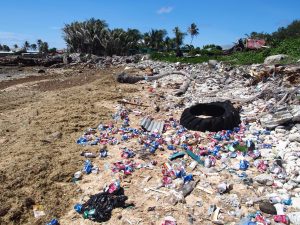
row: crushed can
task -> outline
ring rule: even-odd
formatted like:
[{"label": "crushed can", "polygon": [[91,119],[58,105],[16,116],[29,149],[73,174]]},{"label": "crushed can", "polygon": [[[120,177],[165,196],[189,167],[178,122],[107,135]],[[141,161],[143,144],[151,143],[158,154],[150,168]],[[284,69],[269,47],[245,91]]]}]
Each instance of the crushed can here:
[{"label": "crushed can", "polygon": [[240,160],[239,166],[240,170],[246,171],[248,168],[250,164],[249,163],[247,160]]},{"label": "crushed can", "polygon": [[289,218],[285,215],[274,215],[273,217],[274,221],[278,223],[289,224]]}]

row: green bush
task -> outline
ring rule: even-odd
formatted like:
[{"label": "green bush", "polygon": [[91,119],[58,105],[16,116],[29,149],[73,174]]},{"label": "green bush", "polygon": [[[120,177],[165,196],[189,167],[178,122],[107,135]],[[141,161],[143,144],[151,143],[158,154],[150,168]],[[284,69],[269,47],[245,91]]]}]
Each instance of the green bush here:
[{"label": "green bush", "polygon": [[204,49],[200,50],[199,48],[191,50],[189,53],[190,56],[194,56],[199,53],[202,56],[192,57],[185,57],[177,58],[174,53],[151,53],[151,59],[171,62],[198,63],[206,62],[211,59],[215,59],[219,61],[227,62],[236,65],[247,65],[252,64],[263,63],[265,58],[271,55],[278,54],[286,54],[291,57],[282,63],[291,63],[299,60],[300,56],[300,38],[296,39],[287,39],[278,43],[277,47],[258,50],[251,50],[242,52],[238,52],[228,55],[223,55],[221,50],[216,49],[210,50]]},{"label": "green bush", "polygon": [[283,41],[280,42],[276,48],[271,49],[271,54],[286,54],[292,57],[300,57],[300,38],[296,38],[298,39],[287,39]]}]

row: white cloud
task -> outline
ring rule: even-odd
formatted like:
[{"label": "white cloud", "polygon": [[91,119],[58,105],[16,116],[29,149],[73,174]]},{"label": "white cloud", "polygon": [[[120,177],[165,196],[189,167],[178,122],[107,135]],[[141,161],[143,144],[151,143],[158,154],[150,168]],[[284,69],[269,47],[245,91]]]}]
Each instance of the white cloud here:
[{"label": "white cloud", "polygon": [[167,7],[163,7],[158,10],[157,11],[158,14],[167,14],[171,12],[172,12],[173,8],[174,7],[169,7],[171,6]]}]

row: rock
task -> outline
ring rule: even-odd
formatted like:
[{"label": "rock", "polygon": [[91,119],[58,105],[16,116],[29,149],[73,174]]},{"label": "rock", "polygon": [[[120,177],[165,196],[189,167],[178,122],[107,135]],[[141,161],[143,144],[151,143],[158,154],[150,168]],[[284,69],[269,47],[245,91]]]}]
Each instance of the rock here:
[{"label": "rock", "polygon": [[275,128],[275,132],[279,133],[284,134],[287,132],[286,130],[281,128],[281,126]]},{"label": "rock", "polygon": [[280,62],[288,57],[288,55],[280,54],[276,55],[273,55],[266,58],[265,57],[264,64],[275,64]]},{"label": "rock", "polygon": [[45,143],[50,143],[62,138],[62,133],[58,131],[56,132],[55,132],[49,135],[44,139],[40,140]]},{"label": "rock", "polygon": [[217,66],[218,62],[217,60],[209,60],[208,63],[209,66],[213,68],[215,68]]},{"label": "rock", "polygon": [[7,142],[9,140],[7,138],[3,137],[1,137],[0,140],[0,144],[3,144]]},{"label": "rock", "polygon": [[170,194],[165,197],[165,201],[169,203],[169,204],[174,206],[179,202],[185,202],[185,200],[183,194],[174,190],[173,189],[170,193]]},{"label": "rock", "polygon": [[230,194],[226,195],[219,195],[218,197],[220,202],[222,202],[222,204],[225,204],[230,207],[236,207],[234,208],[238,207],[239,209],[240,205],[240,202],[238,196],[235,194]]},{"label": "rock", "polygon": [[289,141],[293,142],[297,141],[295,142],[300,142],[300,133],[292,133],[294,134],[290,134],[288,137]]},{"label": "rock", "polygon": [[150,59],[150,55],[148,54],[144,55],[143,55],[141,59],[142,61],[149,60]]},{"label": "rock", "polygon": [[297,133],[300,131],[298,130],[297,126],[293,126],[291,130],[290,129],[290,134]]},{"label": "rock", "polygon": [[295,212],[291,213],[288,213],[287,215],[291,223],[292,224],[296,225],[300,225],[300,212]]},{"label": "rock", "polygon": [[276,215],[277,213],[276,208],[269,202],[261,202],[259,205],[260,212],[261,210],[262,212],[267,214]]},{"label": "rock", "polygon": [[225,84],[227,84],[227,85],[232,83],[233,81],[233,79],[232,78],[228,78],[227,80],[226,78]]},{"label": "rock", "polygon": [[254,176],[254,181],[255,181],[260,184],[265,185],[271,186],[273,184],[273,180],[274,181],[272,176],[268,174],[261,174],[259,175],[255,177]]}]

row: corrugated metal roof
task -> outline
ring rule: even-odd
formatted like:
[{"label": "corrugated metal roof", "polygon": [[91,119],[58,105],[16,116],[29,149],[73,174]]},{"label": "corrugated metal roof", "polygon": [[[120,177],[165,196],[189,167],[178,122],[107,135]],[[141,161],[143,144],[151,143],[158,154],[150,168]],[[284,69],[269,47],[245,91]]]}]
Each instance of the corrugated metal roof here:
[{"label": "corrugated metal roof", "polygon": [[157,121],[152,119],[148,117],[144,117],[141,121],[140,123],[141,127],[145,129],[150,132],[157,132],[162,133],[163,131],[164,125],[164,121]]}]

